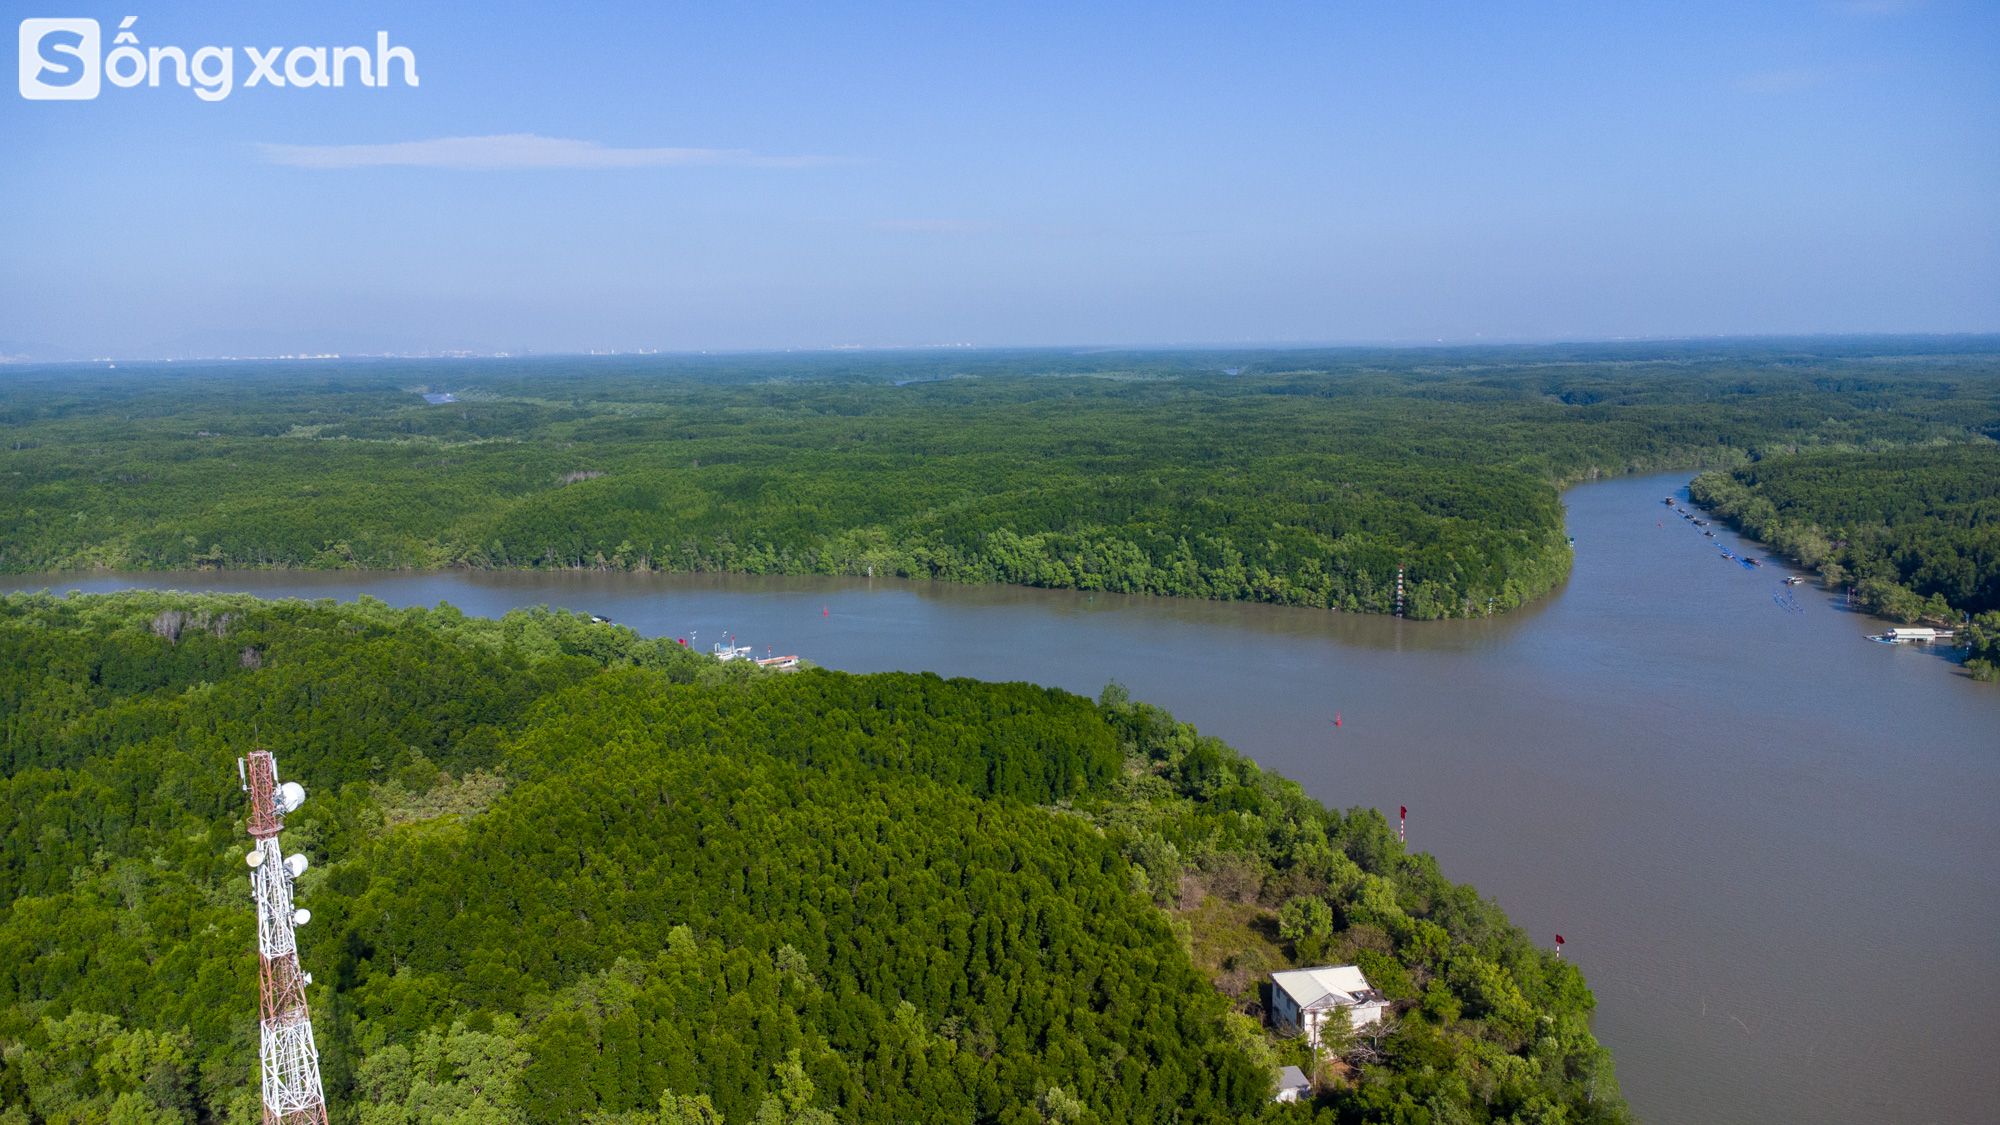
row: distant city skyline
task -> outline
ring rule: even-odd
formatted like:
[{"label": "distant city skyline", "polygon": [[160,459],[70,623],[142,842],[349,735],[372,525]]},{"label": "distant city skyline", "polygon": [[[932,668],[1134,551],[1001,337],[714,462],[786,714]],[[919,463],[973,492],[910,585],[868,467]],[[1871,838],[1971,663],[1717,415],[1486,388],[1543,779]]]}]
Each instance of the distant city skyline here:
[{"label": "distant city skyline", "polygon": [[[0,358],[37,360],[358,354],[681,352],[840,348],[1412,344],[2000,331],[2000,8],[1973,3],[1859,3],[1587,5],[935,6],[488,6],[178,4],[113,9],[9,3],[10,27],[35,17],[87,17],[132,48],[91,100],[4,99],[0,129]],[[143,53],[173,45],[192,60],[194,80],[183,90],[171,56],[140,81]],[[397,46],[411,56],[376,87],[369,58]],[[305,88],[319,46],[344,83]]]}]

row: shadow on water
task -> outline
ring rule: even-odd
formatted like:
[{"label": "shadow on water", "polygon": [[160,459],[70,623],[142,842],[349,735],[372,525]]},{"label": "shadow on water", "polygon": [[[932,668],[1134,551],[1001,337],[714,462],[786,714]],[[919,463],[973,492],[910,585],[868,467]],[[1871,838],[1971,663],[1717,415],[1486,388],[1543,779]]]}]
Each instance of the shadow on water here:
[{"label": "shadow on water", "polygon": [[1158,596],[886,578],[639,573],[604,571],[192,571],[106,571],[0,576],[0,591],[46,590],[92,593],[138,588],[250,593],[261,597],[350,600],[364,594],[398,607],[449,602],[470,613],[504,613],[507,609],[542,604],[601,614],[651,635],[679,635],[676,612],[694,621],[712,607],[755,602],[779,611],[796,604],[840,603],[848,613],[899,614],[898,601],[909,600],[935,614],[1006,617],[1029,612],[1057,626],[1103,628],[1127,620],[1158,627],[1224,631],[1279,640],[1312,640],[1365,650],[1458,652],[1491,647],[1530,629],[1562,597],[1563,583],[1546,596],[1512,612],[1468,619],[1416,623],[1385,616],[1236,602],[1213,602]]}]

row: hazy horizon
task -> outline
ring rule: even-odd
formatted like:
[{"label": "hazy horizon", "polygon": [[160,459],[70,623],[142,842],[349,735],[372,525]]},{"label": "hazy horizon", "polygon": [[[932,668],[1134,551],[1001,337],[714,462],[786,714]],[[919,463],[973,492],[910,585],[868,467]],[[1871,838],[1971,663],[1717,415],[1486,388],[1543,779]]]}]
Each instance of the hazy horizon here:
[{"label": "hazy horizon", "polygon": [[[689,7],[492,5],[476,17],[436,5],[167,4],[142,9],[126,31],[138,48],[227,46],[235,53],[227,96],[203,101],[174,74],[73,102],[6,97],[0,140],[0,357],[35,361],[325,354],[738,352],[947,347],[1261,348],[1984,334],[2000,327],[2000,8],[1969,3],[1872,0],[1768,5],[1520,6],[1013,7],[945,11],[922,5]],[[342,88],[253,86],[243,44],[375,48],[379,31],[410,52],[422,81],[364,87],[350,65]],[[14,18],[89,15],[108,53],[129,11],[12,5]]]},{"label": "hazy horizon", "polygon": [[[655,361],[675,366],[677,374],[716,373],[741,363],[744,376],[772,370],[758,361],[781,361],[785,380],[815,381],[824,368],[850,378],[865,370],[884,380],[912,373],[916,382],[944,378],[1033,376],[1125,378],[1132,373],[1090,367],[1091,360],[1131,360],[1144,378],[1273,373],[1316,369],[1343,370],[1374,361],[1393,368],[1411,364],[1515,367],[1614,364],[1705,363],[1727,358],[1751,367],[1790,363],[1807,356],[1826,363],[1907,359],[1978,358],[2000,355],[2000,333],[1830,334],[1519,341],[1162,343],[1105,344],[1071,343],[989,347],[934,345],[553,352],[473,351],[146,356],[39,359],[0,354],[0,367],[22,375],[90,368],[130,369],[240,365],[260,375],[273,369],[256,365],[398,364],[435,365],[497,361],[532,364],[561,361],[617,363]],[[1048,356],[1054,367],[1037,373],[1007,365],[1025,356]],[[430,389],[454,389],[449,379]]]}]

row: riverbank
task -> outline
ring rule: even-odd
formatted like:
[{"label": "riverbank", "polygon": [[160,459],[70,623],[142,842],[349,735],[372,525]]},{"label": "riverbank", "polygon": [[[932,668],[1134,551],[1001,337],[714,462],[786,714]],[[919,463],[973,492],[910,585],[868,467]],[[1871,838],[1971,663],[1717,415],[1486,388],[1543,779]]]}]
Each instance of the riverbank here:
[{"label": "riverbank", "polygon": [[1702,473],[1688,486],[1691,500],[1797,565],[1814,571],[1829,588],[1848,590],[1862,610],[1908,625],[1923,622],[1957,630],[1967,650],[1967,672],[1984,681],[2000,680],[2000,444],[1986,443],[1866,454],[1828,453],[1776,458],[1730,471]]},{"label": "riverbank", "polygon": [[[878,576],[1269,603],[1444,620],[1509,612],[1543,597],[1571,568],[1557,483],[1654,466],[1734,464],[1775,448],[1961,440],[2000,420],[2000,403],[1982,358],[1933,341],[1937,354],[1852,354],[1850,344],[1826,342],[1819,368],[1867,370],[1872,391],[1858,399],[1756,346],[1724,346],[1698,356],[1676,347],[1567,351],[1561,363],[1509,349],[1440,353],[1268,352],[1223,377],[1197,353],[1105,356],[1046,353],[954,357],[948,379],[914,383],[903,359],[857,359],[832,373],[814,359],[421,362],[179,365],[161,370],[13,370],[0,410],[0,571],[222,567],[441,568]],[[429,402],[427,373],[454,380],[454,402]]]},{"label": "riverbank", "polygon": [[[239,802],[184,799],[222,787],[244,746],[268,748],[319,798],[292,817],[288,840],[316,862],[296,868],[303,966],[319,975],[320,1042],[329,1101],[373,1115],[422,1116],[472,1083],[501,1116],[543,1125],[654,1107],[663,1084],[745,1120],[776,1095],[765,1078],[805,1057],[827,1107],[864,1124],[1048,1103],[1109,1120],[1228,1123],[1260,1120],[1282,1064],[1309,1062],[1310,1051],[1267,1021],[1257,980],[1202,977],[1170,909],[1221,899],[1308,923],[1286,937],[1289,957],[1357,962],[1395,1005],[1370,1040],[1327,1049],[1325,1062],[1370,1067],[1367,1083],[1327,1083],[1317,1102],[1346,1120],[1523,1118],[1620,1125],[1632,1120],[1587,1019],[1595,1003],[1577,966],[1531,938],[1471,886],[1447,881],[1433,857],[1407,853],[1379,810],[1332,811],[1217,740],[1110,685],[1096,701],[1057,690],[906,673],[773,675],[577,614],[516,610],[495,621],[419,608],[129,590],[124,593],[0,598],[0,697],[12,701],[0,753],[0,819],[42,846],[0,872],[0,948],[16,952],[0,996],[0,1039],[35,1118],[111,1107],[48,1074],[165,1041],[179,1077],[119,1097],[120,1112],[226,1115],[252,1056],[231,1028],[257,1006],[254,974],[183,974],[218,941],[254,949],[250,912],[230,890],[244,846],[225,848]],[[135,768],[154,780],[121,817],[94,818],[95,795]],[[502,1077],[437,1069],[424,1055],[447,1042],[475,1049]],[[1224,958],[1243,970],[1264,944],[1247,938]],[[139,926],[101,926],[105,899]],[[100,736],[64,744],[79,719]]]},{"label": "riverbank", "polygon": [[[725,533],[707,554],[695,546],[670,559],[656,558],[648,548],[623,549],[585,559],[512,563],[503,543],[495,539],[493,551],[409,544],[400,557],[424,561],[402,566],[370,566],[344,542],[298,562],[247,562],[219,547],[196,558],[196,572],[355,572],[375,574],[454,572],[668,575],[730,574],[763,577],[868,577],[1258,603],[1427,620],[1479,617],[1508,612],[1546,595],[1567,574],[1572,552],[1559,527],[1542,533],[1532,549],[1507,552],[1498,585],[1463,586],[1458,567],[1444,579],[1417,565],[1372,569],[1353,562],[1354,545],[1323,539],[1318,547],[1325,552],[1288,574],[1245,563],[1232,538],[1210,536],[1198,554],[1184,537],[1159,559],[1138,542],[1090,530],[1022,536],[1005,527],[986,534],[977,546],[962,550],[936,536],[897,538],[881,527],[844,532],[795,554],[766,544],[738,548]],[[133,565],[144,553],[128,546],[108,545],[91,550],[80,565],[51,573],[180,573],[175,564]],[[1379,558],[1392,557],[1391,550],[1375,547],[1366,552]],[[1525,533],[1508,536],[1524,542],[1536,538]]]},{"label": "riverbank", "polygon": [[[1663,515],[1660,497],[1686,483],[1679,474],[1582,485],[1565,494],[1577,565],[1552,595],[1501,617],[1428,622],[1241,603],[878,579],[495,572],[410,573],[266,572],[0,577],[0,587],[105,589],[157,584],[348,600],[363,592],[400,606],[449,602],[481,617],[545,603],[603,615],[653,636],[725,638],[848,671],[902,670],[1051,685],[1094,697],[1112,678],[1291,779],[1330,807],[1410,808],[1410,844],[1498,901],[1539,941],[1561,932],[1599,999],[1594,1032],[1618,1059],[1620,1084],[1641,1118],[1656,1125],[1739,1125],[1802,1118],[1842,1125],[2000,1119],[2000,1085],[1979,1046],[2000,1038],[2000,983],[1992,975],[1991,935],[2000,931],[2000,848],[1991,813],[2000,803],[2000,762],[1987,750],[2000,723],[2000,695],[1920,647],[1867,643],[1884,625],[1808,588],[1794,614],[1772,603],[1785,569],[1747,570],[1716,557],[1715,541]],[[1888,1005],[1858,1025],[1838,988],[1860,964],[1887,993],[1926,997],[1922,1005]],[[1732,551],[1763,554],[1718,529]]]}]

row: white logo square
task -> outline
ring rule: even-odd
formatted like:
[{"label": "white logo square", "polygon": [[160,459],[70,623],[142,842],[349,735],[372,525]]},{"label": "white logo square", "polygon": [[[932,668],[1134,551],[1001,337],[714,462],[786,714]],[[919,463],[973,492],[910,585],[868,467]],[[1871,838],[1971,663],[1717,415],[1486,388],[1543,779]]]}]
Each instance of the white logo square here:
[{"label": "white logo square", "polygon": [[100,30],[97,20],[85,18],[31,18],[21,21],[19,37],[19,86],[22,97],[32,100],[86,100],[98,97],[101,79]]}]

